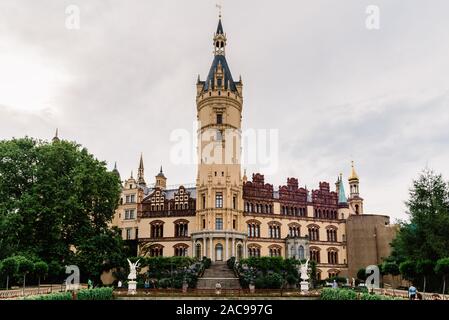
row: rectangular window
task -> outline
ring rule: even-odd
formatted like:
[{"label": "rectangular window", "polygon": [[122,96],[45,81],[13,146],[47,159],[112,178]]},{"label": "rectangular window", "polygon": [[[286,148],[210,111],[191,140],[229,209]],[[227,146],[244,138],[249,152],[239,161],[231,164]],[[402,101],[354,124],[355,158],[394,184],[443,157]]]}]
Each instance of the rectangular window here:
[{"label": "rectangular window", "polygon": [[134,210],[130,210],[129,217],[129,219],[134,219]]},{"label": "rectangular window", "polygon": [[131,230],[132,229],[128,228],[126,230],[126,240],[130,240],[131,238]]},{"label": "rectangular window", "polygon": [[206,197],[204,193],[202,196],[202,209],[205,209],[206,207]]},{"label": "rectangular window", "polygon": [[235,231],[236,227],[236,219],[233,219],[233,228]]},{"label": "rectangular window", "polygon": [[237,209],[237,200],[236,196],[233,196],[233,209]]},{"label": "rectangular window", "polygon": [[206,227],[206,221],[204,218],[202,221],[203,227],[204,230]]},{"label": "rectangular window", "polygon": [[223,218],[219,217],[221,218],[216,218],[216,228],[214,229],[219,230],[223,230]]},{"label": "rectangular window", "polygon": [[135,231],[135,239],[138,239],[138,228],[136,228]]},{"label": "rectangular window", "polygon": [[217,134],[216,139],[218,141],[222,141],[223,139],[223,134],[221,130],[217,130]]},{"label": "rectangular window", "polygon": [[223,122],[223,116],[221,113],[216,115],[217,117],[217,124],[222,124]]},{"label": "rectangular window", "polygon": [[135,203],[135,195],[131,195],[130,197],[130,201],[131,203]]},{"label": "rectangular window", "polygon": [[223,208],[223,194],[221,192],[217,192],[216,195],[216,208]]},{"label": "rectangular window", "polygon": [[130,196],[128,195],[126,195],[126,202],[125,200],[126,203],[130,203]]}]

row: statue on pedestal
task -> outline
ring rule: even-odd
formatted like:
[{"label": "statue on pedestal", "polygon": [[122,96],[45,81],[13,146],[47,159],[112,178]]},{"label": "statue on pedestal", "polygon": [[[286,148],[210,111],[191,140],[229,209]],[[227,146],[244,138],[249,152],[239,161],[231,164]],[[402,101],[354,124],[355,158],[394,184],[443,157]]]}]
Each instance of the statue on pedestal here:
[{"label": "statue on pedestal", "polygon": [[128,276],[128,294],[136,294],[137,285],[137,281],[135,281],[137,278],[137,269],[139,266],[139,258],[134,264],[128,259],[127,259],[129,266],[130,272]]},{"label": "statue on pedestal", "polygon": [[308,279],[309,281],[309,274],[308,276],[309,270],[309,259],[307,259],[305,264],[300,263],[299,267],[300,277],[302,280],[300,283],[301,292],[303,293],[307,293],[309,289],[309,284]]}]

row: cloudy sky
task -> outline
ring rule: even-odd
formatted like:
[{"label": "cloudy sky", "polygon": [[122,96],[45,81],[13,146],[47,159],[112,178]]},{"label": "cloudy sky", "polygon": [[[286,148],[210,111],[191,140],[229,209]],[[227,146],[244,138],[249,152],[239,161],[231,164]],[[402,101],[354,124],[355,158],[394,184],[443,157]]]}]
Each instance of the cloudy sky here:
[{"label": "cloudy sky", "polygon": [[[246,1],[223,0],[223,22],[228,38],[227,59],[235,79],[242,75],[244,86],[243,128],[279,130],[279,169],[265,178],[276,186],[284,184],[288,176],[298,177],[301,184],[315,189],[320,181],[334,182],[341,171],[346,179],[350,170],[350,161],[354,159],[360,177],[366,212],[387,214],[395,218],[406,218],[404,205],[412,179],[427,166],[449,178],[449,37],[448,2],[444,0],[421,1],[383,0]],[[196,117],[195,84],[198,73],[204,79],[212,61],[212,36],[217,24],[217,0],[174,1],[120,0],[0,0],[0,139],[28,136],[51,140],[57,126],[62,138],[79,142],[111,167],[116,160],[123,178],[136,169],[141,151],[144,156],[147,182],[152,182],[162,163],[170,184],[193,183],[196,176],[195,165],[176,165],[170,159],[170,134],[175,129],[191,130]],[[366,7],[375,4],[380,8],[380,29],[371,31],[366,26]],[[80,8],[80,29],[68,29],[66,8],[72,4]],[[251,166],[248,173],[258,169]]]}]

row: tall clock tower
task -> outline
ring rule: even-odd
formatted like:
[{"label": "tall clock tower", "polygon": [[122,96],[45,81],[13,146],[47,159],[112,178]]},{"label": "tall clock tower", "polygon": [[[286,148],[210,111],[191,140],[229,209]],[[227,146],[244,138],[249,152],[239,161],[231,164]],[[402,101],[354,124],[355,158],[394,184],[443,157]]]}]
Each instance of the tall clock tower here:
[{"label": "tall clock tower", "polygon": [[202,81],[198,76],[196,97],[198,128],[198,168],[196,184],[197,192],[196,224],[197,228],[192,234],[192,243],[195,254],[209,257],[214,261],[225,261],[232,256],[242,259],[245,255],[246,235],[243,220],[243,194],[241,171],[241,126],[243,101],[242,90],[242,80],[234,81],[226,59],[226,52],[227,38],[224,32],[220,15],[218,26],[213,38],[214,58],[206,79]]}]

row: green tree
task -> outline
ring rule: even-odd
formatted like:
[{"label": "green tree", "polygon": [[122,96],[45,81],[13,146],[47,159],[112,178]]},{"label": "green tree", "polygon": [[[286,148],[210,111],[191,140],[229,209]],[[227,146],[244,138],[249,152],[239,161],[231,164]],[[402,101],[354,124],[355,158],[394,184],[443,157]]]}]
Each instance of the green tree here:
[{"label": "green tree", "polygon": [[6,276],[6,290],[8,290],[9,286],[9,279],[13,277],[17,274],[18,270],[18,263],[15,257],[8,257],[3,260],[1,264],[1,268],[0,272],[1,274]]},{"label": "green tree", "polygon": [[443,258],[438,260],[435,267],[435,271],[438,275],[442,276],[443,280],[443,294],[445,294],[446,286],[446,278],[449,274],[449,258]]},{"label": "green tree", "polygon": [[400,273],[399,267],[396,262],[389,262],[387,261],[382,264],[382,268],[381,269],[383,274],[387,275],[391,275],[393,278],[399,275]]},{"label": "green tree", "polygon": [[365,281],[367,279],[366,270],[365,268],[362,268],[358,270],[357,275],[357,279],[362,280],[360,281]]},{"label": "green tree", "polygon": [[[41,260],[49,262],[55,261],[58,265],[75,264],[80,261],[85,265],[79,265],[83,274],[93,271],[98,277],[98,271],[105,267],[109,268],[124,258],[123,243],[116,233],[110,230],[109,226],[117,206],[120,194],[120,181],[114,173],[108,172],[105,163],[94,158],[86,149],[75,143],[64,141],[49,143],[28,138],[0,141],[0,259],[19,253]],[[100,247],[100,254],[90,248],[97,245]]]},{"label": "green tree", "polygon": [[38,278],[38,290],[40,290],[40,285],[41,277],[45,277],[48,273],[49,269],[49,267],[47,263],[43,261],[39,261],[34,264],[34,271]]},{"label": "green tree", "polygon": [[409,222],[402,222],[401,227],[397,236],[393,243],[393,252],[392,256],[396,257],[399,261],[412,260],[429,259],[435,261],[440,258],[449,256],[449,235],[446,230],[449,230],[449,186],[443,179],[442,175],[436,174],[432,171],[425,169],[418,179],[413,181],[413,186],[410,190],[409,199],[406,203],[408,210]]},{"label": "green tree", "polygon": [[421,276],[423,277],[423,292],[427,292],[426,291],[427,278],[433,274],[435,266],[434,262],[428,259],[423,259],[425,260],[419,260],[416,264],[416,273]]},{"label": "green tree", "polygon": [[416,263],[410,260],[408,260],[403,262],[399,265],[399,269],[401,274],[403,278],[412,282],[415,278],[417,274],[416,273]]},{"label": "green tree", "polygon": [[34,271],[34,263],[30,260],[27,258],[23,256],[17,256],[14,258],[16,258],[18,265],[18,275],[21,275],[23,278],[23,290],[25,290],[26,284],[26,276]]}]

